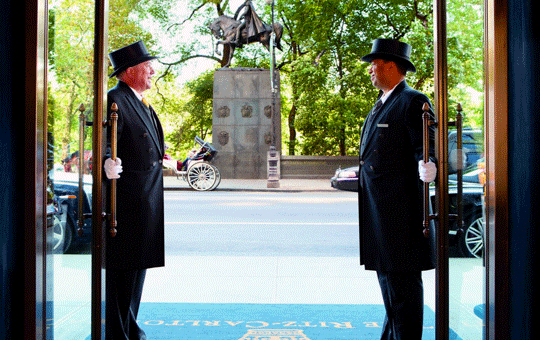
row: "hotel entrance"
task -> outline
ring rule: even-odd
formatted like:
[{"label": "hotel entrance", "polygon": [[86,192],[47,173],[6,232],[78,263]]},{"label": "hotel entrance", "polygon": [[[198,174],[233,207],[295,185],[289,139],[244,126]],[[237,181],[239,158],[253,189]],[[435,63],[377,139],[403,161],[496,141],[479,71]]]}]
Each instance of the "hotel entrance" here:
[{"label": "hotel entrance", "polygon": [[[36,28],[38,52],[34,67],[41,69],[34,84],[37,95],[36,116],[38,137],[35,157],[38,164],[36,171],[37,190],[43,206],[34,207],[38,228],[35,241],[37,262],[35,314],[37,334],[29,338],[52,339],[104,339],[104,314],[104,243],[111,225],[110,196],[101,171],[107,122],[104,113],[107,84],[107,65],[109,10],[107,1],[88,2],[68,16],[62,14],[72,9],[62,2],[36,1],[39,18]],[[494,37],[496,18],[500,9],[491,0],[473,9],[482,13],[480,22],[473,23],[485,27],[485,33],[477,39],[485,39],[484,58],[486,74],[479,88],[466,88],[449,80],[449,70],[460,69],[448,61],[449,39],[466,31],[456,18],[448,18],[446,1],[434,1],[435,84],[433,100],[437,117],[430,123],[436,126],[438,133],[436,144],[440,180],[426,191],[433,210],[427,214],[428,221],[435,224],[437,232],[438,268],[425,276],[426,312],[433,320],[434,329],[426,329],[425,334],[433,334],[433,339],[489,339],[489,325],[499,320],[485,308],[492,301],[498,301],[495,282],[501,279],[491,276],[497,265],[494,257],[496,228],[493,211],[497,211],[495,194],[503,195],[500,187],[491,188],[485,184],[495,183],[493,166],[498,164],[496,138],[501,129],[494,117],[494,111],[499,99],[490,90],[501,91],[497,70],[503,61],[494,58],[493,51],[500,47]],[[344,329],[353,333],[354,328],[379,326],[359,320],[353,325],[345,316],[354,314],[360,304],[328,303],[297,305],[267,304],[268,319],[253,319],[227,302],[214,305],[200,301],[198,308],[209,312],[218,310],[223,316],[221,323],[233,327],[235,322],[249,322],[237,339],[324,339],[324,335],[314,336],[310,329]],[[329,313],[343,317],[332,319],[300,319],[286,328],[282,323],[292,321],[277,318],[290,312],[292,308],[318,308],[321,316]],[[64,48],[70,49],[70,57],[88,59],[87,69],[74,68],[67,59],[61,60],[57,55],[66,55]],[[217,320],[186,320],[193,328],[211,330]],[[73,20],[85,27],[83,36],[74,36],[63,20]],[[348,264],[353,256],[340,254],[336,263]],[[48,114],[54,106],[66,113],[60,117]],[[150,327],[162,319],[149,317],[145,320]],[[258,221],[247,219],[235,223],[252,224]],[[377,285],[370,287],[374,294],[380,294]],[[169,319],[170,329],[179,320]],[[234,313],[239,313],[235,320],[226,317]],[[461,91],[467,99],[462,101],[458,95]],[[354,229],[351,221],[342,224]]]}]

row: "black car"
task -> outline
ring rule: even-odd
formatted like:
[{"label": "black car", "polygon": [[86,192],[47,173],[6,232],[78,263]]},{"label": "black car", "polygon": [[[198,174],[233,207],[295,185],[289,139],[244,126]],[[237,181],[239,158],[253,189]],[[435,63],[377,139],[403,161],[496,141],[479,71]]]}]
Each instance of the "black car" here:
[{"label": "black car", "polygon": [[[79,193],[78,184],[78,174],[60,171],[55,171],[50,174],[51,185],[53,189],[53,198],[51,203],[47,207],[47,218],[48,227],[47,244],[49,252],[59,254],[64,253],[85,251],[88,247],[91,241],[91,217],[85,217],[82,234],[78,233],[78,197]],[[92,179],[90,175],[84,175],[83,180],[83,211],[86,215],[91,212],[92,189]]]},{"label": "black car", "polygon": [[[483,157],[483,146],[484,144],[482,130],[464,129],[462,135],[462,149],[466,155],[464,167],[466,169],[472,166],[476,167],[476,163]],[[449,170],[448,168],[449,174],[454,174],[457,170],[456,154],[457,146],[457,131],[449,131],[448,138]]]},{"label": "black car", "polygon": [[[456,222],[451,223],[449,233],[450,239],[450,243],[453,247],[455,256],[476,257],[481,257],[483,253],[484,222],[483,213],[483,197],[484,193],[482,184],[472,181],[478,177],[478,170],[474,167],[469,167],[469,172],[464,173],[463,192],[463,227],[461,231]],[[331,179],[331,186],[339,190],[354,191],[358,191],[358,177],[359,167],[355,166],[343,169],[339,168]],[[457,182],[451,177],[449,184],[449,209],[451,214],[457,214]],[[430,192],[432,203],[435,206],[435,190],[432,185]]]},{"label": "black car", "polygon": [[358,186],[359,166],[349,167],[344,169],[338,168],[335,173],[331,180],[331,186],[336,189],[348,191],[358,191]]}]

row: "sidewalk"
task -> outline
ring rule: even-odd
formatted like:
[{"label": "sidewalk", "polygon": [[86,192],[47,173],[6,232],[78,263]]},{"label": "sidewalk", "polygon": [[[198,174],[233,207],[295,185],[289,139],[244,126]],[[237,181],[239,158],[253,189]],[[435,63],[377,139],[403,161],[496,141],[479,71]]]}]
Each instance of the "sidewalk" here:
[{"label": "sidewalk", "polygon": [[[268,181],[265,179],[222,179],[220,185],[214,190],[219,191],[253,191],[276,192],[305,192],[338,191],[330,186],[330,178],[326,179],[281,179],[279,182],[279,188],[267,188]],[[194,190],[189,187],[187,182],[175,176],[164,176],[164,190]]]}]

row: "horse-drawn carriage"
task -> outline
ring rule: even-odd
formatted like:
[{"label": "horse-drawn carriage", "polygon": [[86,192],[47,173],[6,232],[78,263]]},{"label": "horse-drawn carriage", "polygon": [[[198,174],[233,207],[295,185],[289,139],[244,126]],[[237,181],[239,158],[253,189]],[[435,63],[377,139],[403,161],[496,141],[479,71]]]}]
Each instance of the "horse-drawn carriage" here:
[{"label": "horse-drawn carriage", "polygon": [[214,158],[218,151],[213,147],[211,143],[207,142],[196,136],[195,139],[195,150],[192,156],[187,159],[184,163],[185,165],[179,169],[178,161],[164,159],[163,162],[164,166],[173,170],[178,178],[180,178],[187,182],[191,188],[200,191],[214,190],[220,183],[221,177],[220,173],[217,167],[209,163]]}]

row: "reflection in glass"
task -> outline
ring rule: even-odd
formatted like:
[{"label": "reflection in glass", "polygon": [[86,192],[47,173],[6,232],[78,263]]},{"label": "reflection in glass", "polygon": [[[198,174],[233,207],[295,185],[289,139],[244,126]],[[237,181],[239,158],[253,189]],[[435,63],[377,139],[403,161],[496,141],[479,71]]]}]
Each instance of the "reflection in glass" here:
[{"label": "reflection in glass", "polygon": [[79,139],[78,108],[81,103],[90,108],[84,113],[91,122],[94,22],[94,2],[85,0],[69,1],[50,1],[49,3],[49,42],[47,75],[48,83],[48,104],[47,127],[48,131],[47,166],[47,231],[46,235],[47,251],[46,261],[47,339],[85,339],[90,336],[91,316],[91,218],[85,216],[82,231],[78,232],[78,174],[80,170],[83,174],[83,213],[90,213],[92,188],[91,166],[92,156],[91,145],[92,127],[86,127],[83,136],[86,151],[81,152],[78,145]]}]

